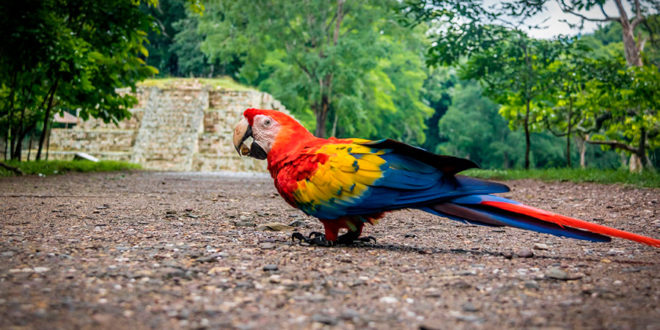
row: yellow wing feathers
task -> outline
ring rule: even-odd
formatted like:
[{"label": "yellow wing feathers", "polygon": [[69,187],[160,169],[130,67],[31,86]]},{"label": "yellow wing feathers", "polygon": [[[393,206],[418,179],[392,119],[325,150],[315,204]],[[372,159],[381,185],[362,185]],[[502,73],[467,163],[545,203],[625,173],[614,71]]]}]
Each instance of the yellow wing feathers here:
[{"label": "yellow wing feathers", "polygon": [[294,197],[298,203],[310,205],[317,205],[330,201],[340,205],[361,196],[368,188],[372,184],[382,176],[381,166],[387,161],[378,156],[384,154],[384,150],[375,150],[366,146],[350,143],[344,144],[327,144],[314,151],[319,154],[324,154],[328,156],[327,162],[318,165],[318,167],[311,177],[297,182],[297,188],[294,192]]}]

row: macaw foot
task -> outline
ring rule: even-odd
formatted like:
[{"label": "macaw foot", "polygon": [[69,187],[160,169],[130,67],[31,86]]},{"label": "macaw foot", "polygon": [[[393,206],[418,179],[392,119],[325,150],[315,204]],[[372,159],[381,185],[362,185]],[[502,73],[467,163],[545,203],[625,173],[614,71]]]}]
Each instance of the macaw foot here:
[{"label": "macaw foot", "polygon": [[291,237],[293,242],[297,240],[301,243],[305,243],[309,245],[313,245],[327,247],[337,245],[351,245],[363,243],[376,243],[376,239],[372,236],[358,237],[353,233],[350,232],[339,236],[336,241],[328,241],[325,235],[319,232],[312,232],[306,237],[302,234],[298,232],[294,232]]},{"label": "macaw foot", "polygon": [[325,247],[333,246],[334,242],[326,240],[325,235],[319,232],[312,232],[306,237],[299,232],[294,232],[291,237],[292,241],[298,240],[300,244],[305,243],[309,245],[313,245]]}]

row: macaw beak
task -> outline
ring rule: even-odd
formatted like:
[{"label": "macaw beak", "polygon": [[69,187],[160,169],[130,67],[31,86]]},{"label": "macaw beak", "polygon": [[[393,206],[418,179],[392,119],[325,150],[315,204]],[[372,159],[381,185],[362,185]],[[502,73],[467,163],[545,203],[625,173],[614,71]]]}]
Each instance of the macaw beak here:
[{"label": "macaw beak", "polygon": [[258,159],[262,160],[267,158],[267,154],[263,148],[258,144],[254,140],[249,148],[246,144],[246,140],[250,138],[254,139],[252,135],[252,128],[244,117],[236,126],[234,129],[233,143],[237,152],[238,152],[240,156],[249,156]]}]

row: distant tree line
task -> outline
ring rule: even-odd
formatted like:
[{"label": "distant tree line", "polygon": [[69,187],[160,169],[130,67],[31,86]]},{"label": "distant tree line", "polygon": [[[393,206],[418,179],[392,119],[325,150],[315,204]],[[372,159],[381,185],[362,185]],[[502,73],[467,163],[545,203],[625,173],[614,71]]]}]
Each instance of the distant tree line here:
[{"label": "distant tree line", "polygon": [[[271,93],[318,136],[394,138],[435,151],[467,157],[488,168],[576,166],[650,168],[657,166],[660,135],[658,54],[657,35],[659,21],[656,9],[648,2],[631,0],[632,10],[608,13],[600,0],[556,0],[563,11],[581,19],[598,21],[603,24],[594,34],[545,40],[530,38],[522,29],[533,15],[543,12],[547,1],[510,0],[486,7],[476,0],[418,0],[307,1],[241,0],[208,2],[204,5],[192,0],[107,1],[33,0],[0,5],[9,19],[0,24],[9,41],[3,45],[0,126],[6,147],[5,158],[19,159],[28,134],[44,136],[53,112],[76,111],[82,116],[117,121],[127,117],[134,98],[116,93],[116,87],[129,86],[146,77],[228,77]],[[602,9],[599,17],[583,14],[590,8]]]}]

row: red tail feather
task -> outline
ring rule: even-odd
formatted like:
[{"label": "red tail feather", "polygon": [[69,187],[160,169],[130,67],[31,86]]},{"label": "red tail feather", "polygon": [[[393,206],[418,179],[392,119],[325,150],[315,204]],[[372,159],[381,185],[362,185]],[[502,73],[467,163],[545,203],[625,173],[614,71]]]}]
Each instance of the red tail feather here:
[{"label": "red tail feather", "polygon": [[520,204],[513,204],[504,202],[490,201],[482,201],[481,204],[498,208],[504,210],[533,217],[542,220],[554,223],[561,226],[566,226],[581,229],[600,234],[627,239],[655,247],[660,247],[660,240],[600,225],[556,214],[540,209]]}]

